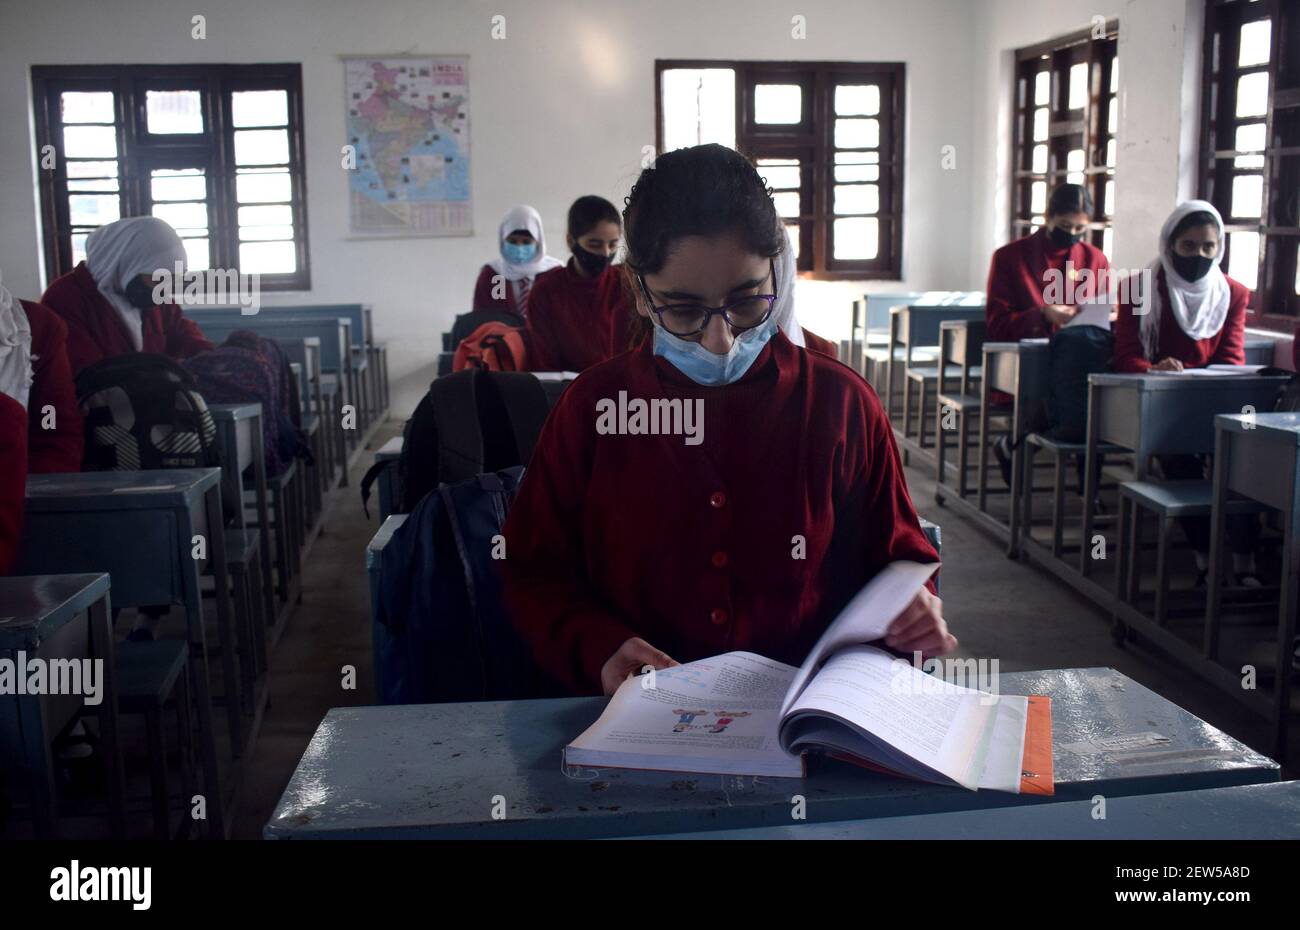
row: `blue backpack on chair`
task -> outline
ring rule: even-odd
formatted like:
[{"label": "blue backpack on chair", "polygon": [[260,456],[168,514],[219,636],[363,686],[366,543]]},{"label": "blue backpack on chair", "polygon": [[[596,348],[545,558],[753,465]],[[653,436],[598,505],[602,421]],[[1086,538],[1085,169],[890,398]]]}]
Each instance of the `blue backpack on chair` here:
[{"label": "blue backpack on chair", "polygon": [[516,495],[524,470],[521,466],[436,487],[424,496],[384,547],[379,568],[379,600],[374,632],[374,659],[379,703],[396,704],[522,699],[560,696],[566,693],[537,668],[530,650],[515,631],[503,605],[497,561],[492,558],[493,538],[501,533],[508,507]]}]

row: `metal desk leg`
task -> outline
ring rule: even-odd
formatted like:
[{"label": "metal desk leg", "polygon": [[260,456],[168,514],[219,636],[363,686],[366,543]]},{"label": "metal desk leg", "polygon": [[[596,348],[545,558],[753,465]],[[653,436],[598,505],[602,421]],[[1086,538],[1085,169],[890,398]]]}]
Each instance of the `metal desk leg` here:
[{"label": "metal desk leg", "polygon": [[1297,494],[1293,481],[1289,504],[1284,516],[1285,524],[1279,616],[1275,686],[1275,739],[1274,758],[1281,763],[1287,755],[1287,740],[1290,711],[1291,664],[1297,627],[1297,585],[1300,581],[1300,516],[1297,512]]},{"label": "metal desk leg", "polygon": [[981,392],[980,421],[978,433],[977,474],[978,494],[977,503],[980,512],[987,512],[987,466],[989,435],[990,407],[990,375],[989,352],[983,352],[982,359],[984,376],[981,380]]},{"label": "metal desk leg", "polygon": [[120,737],[111,612],[109,602],[109,594],[88,608],[88,633],[94,657],[102,661],[102,701],[98,711],[100,735],[104,749],[104,759],[108,767],[107,774],[110,810],[109,818],[111,835],[115,839],[126,839],[126,791]]},{"label": "metal desk leg", "polygon": [[235,662],[235,652],[239,644],[234,633],[231,614],[230,585],[226,562],[224,529],[220,495],[220,482],[213,489],[205,493],[205,505],[208,528],[209,563],[214,582],[218,619],[218,633],[221,645],[221,659],[225,690],[225,702],[229,721],[232,758],[238,758],[242,752],[243,728],[239,680]]},{"label": "metal desk leg", "polygon": [[263,626],[268,627],[275,623],[276,615],[273,585],[269,583],[272,577],[271,568],[271,547],[267,479],[265,465],[264,435],[259,417],[257,428],[253,431],[252,448],[256,507],[260,540],[259,547],[259,558],[261,565],[261,573],[264,580],[262,596],[265,620]]},{"label": "metal desk leg", "polygon": [[1026,481],[1030,482],[1029,493],[1032,493],[1032,474],[1025,475],[1025,466],[1024,443],[1019,441],[1023,430],[1024,404],[1019,391],[1019,361],[1017,358],[1017,394],[1014,400],[1011,437],[1012,449],[1012,485],[1009,502],[1010,513],[1007,557],[1014,559],[1019,557],[1021,528],[1020,523],[1020,498]]},{"label": "metal desk leg", "polygon": [[1091,576],[1091,563],[1093,519],[1093,507],[1098,492],[1096,470],[1096,462],[1099,425],[1097,418],[1099,389],[1090,383],[1088,392],[1089,398],[1086,440],[1086,446],[1082,524],[1079,561],[1080,572],[1085,578]]},{"label": "metal desk leg", "polygon": [[1221,620],[1222,584],[1226,522],[1227,481],[1230,470],[1231,439],[1223,430],[1216,430],[1215,449],[1212,480],[1212,502],[1210,536],[1207,571],[1207,603],[1204,629],[1203,654],[1208,659],[1217,661]]}]

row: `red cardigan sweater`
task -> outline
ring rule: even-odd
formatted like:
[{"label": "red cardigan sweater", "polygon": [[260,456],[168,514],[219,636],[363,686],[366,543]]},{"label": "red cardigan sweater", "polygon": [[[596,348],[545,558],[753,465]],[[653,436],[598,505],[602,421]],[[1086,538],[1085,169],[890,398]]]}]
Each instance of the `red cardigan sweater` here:
[{"label": "red cardigan sweater", "polygon": [[[994,253],[988,278],[986,315],[988,340],[999,342],[1015,342],[1025,339],[1049,336],[1056,330],[1046,320],[1041,311],[1045,303],[1046,275],[1051,268],[1065,273],[1067,262],[1072,262],[1077,272],[1086,269],[1095,274],[1110,267],[1104,253],[1083,241],[1066,250],[1053,247],[1044,229],[1034,234],[1009,243]],[[1075,302],[1063,298],[1058,302],[1071,305]]]},{"label": "red cardigan sweater", "polygon": [[[1154,364],[1168,357],[1176,358],[1187,368],[1202,368],[1212,364],[1245,365],[1245,315],[1252,291],[1235,280],[1228,278],[1231,295],[1229,309],[1222,328],[1215,336],[1201,340],[1193,340],[1183,331],[1172,313],[1166,312],[1161,316],[1154,362],[1145,358],[1140,337],[1140,318],[1134,316],[1132,302],[1122,303],[1115,327],[1114,365],[1116,371],[1126,373],[1142,373],[1148,371]],[[1162,268],[1156,275],[1156,285],[1166,307],[1168,298],[1165,273]]]},{"label": "red cardigan sweater", "polygon": [[27,431],[25,427],[26,413],[18,400],[0,393],[0,576],[8,573],[17,554],[25,505],[25,485],[27,470]]},{"label": "red cardigan sweater", "polygon": [[[74,375],[95,362],[136,351],[115,309],[99,290],[86,265],[83,261],[70,272],[55,280],[45,292],[40,301],[63,319],[68,328],[68,354]],[[142,352],[165,354],[179,360],[213,348],[212,344],[193,321],[185,317],[177,305],[150,308],[142,313],[143,329]]]},{"label": "red cardigan sweater", "polygon": [[[740,381],[723,387],[700,388],[652,352],[649,343],[587,370],[561,397],[540,437],[505,529],[509,557],[503,561],[506,605],[541,666],[576,693],[600,693],[600,668],[625,640],[638,635],[682,663],[733,650],[749,650],[796,666],[849,599],[886,564],[899,559],[937,562],[908,494],[891,429],[875,394],[855,372],[815,352],[800,351],[778,333]],[[597,401],[618,401],[621,392],[633,399],[703,400],[703,442],[690,446],[683,435],[598,435]]]},{"label": "red cardigan sweater", "polygon": [[543,273],[534,280],[530,295],[526,334],[529,369],[535,371],[581,371],[610,357],[616,327],[623,324],[630,310],[626,301],[620,270],[617,266],[608,266],[598,277],[586,278],[575,272],[571,258],[567,265]]},{"label": "red cardigan sweater", "polygon": [[[27,408],[28,430],[28,469],[31,474],[80,471],[83,451],[83,425],[67,350],[67,328],[58,315],[43,305],[26,301],[20,301],[31,325],[33,381]],[[45,429],[47,421],[45,410],[47,406],[53,409],[53,428]]]}]

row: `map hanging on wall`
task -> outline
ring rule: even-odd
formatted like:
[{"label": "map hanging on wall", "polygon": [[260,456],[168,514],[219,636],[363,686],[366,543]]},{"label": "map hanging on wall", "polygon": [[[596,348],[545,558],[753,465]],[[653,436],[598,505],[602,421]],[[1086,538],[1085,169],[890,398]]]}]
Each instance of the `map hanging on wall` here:
[{"label": "map hanging on wall", "polygon": [[473,234],[470,192],[468,56],[427,56],[423,57],[344,57],[348,142],[355,160],[349,173],[350,229],[355,236],[444,236]]}]

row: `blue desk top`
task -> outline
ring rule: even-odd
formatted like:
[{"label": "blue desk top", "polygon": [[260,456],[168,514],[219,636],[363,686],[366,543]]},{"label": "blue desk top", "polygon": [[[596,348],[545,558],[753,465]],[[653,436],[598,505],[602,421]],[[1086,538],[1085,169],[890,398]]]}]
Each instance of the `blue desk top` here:
[{"label": "blue desk top", "polygon": [[407,514],[391,514],[386,519],[367,545],[366,556],[366,562],[368,570],[377,565],[381,551],[391,538],[396,529],[404,523],[408,516]]},{"label": "blue desk top", "polygon": [[0,649],[34,649],[45,639],[109,592],[109,575],[102,573],[0,577]]},{"label": "blue desk top", "polygon": [[768,839],[823,840],[934,839],[985,840],[1051,839],[1057,840],[1300,840],[1300,781],[1204,790],[1106,798],[1105,819],[1095,819],[1097,805],[1088,800],[981,811],[971,811],[819,824],[799,822],[777,827],[675,834],[641,838],[645,839],[763,840]]},{"label": "blue desk top", "polygon": [[[746,778],[608,769],[564,772],[561,749],[594,721],[606,703],[600,697],[511,702],[336,708],[327,712],[264,831],[267,838],[520,837],[608,837],[789,825],[792,794],[804,794],[810,823],[1087,800],[1099,793],[1111,797],[1278,781],[1276,764],[1116,671],[1106,668],[1002,674],[1002,692],[1053,696],[1056,796],[1050,799],[943,787],[889,777],[830,760],[820,760],[806,779]],[[491,816],[496,795],[502,797],[507,816],[497,821]]]},{"label": "blue desk top", "polygon": [[28,514],[48,512],[180,508],[187,508],[220,479],[220,468],[208,468],[117,471],[32,475],[27,480],[25,509]]},{"label": "blue desk top", "polygon": [[1300,444],[1300,413],[1259,413],[1250,417],[1240,414],[1221,414],[1216,416],[1215,422],[1217,428],[1233,432],[1247,433],[1254,432],[1273,440],[1278,440]]},{"label": "blue desk top", "polygon": [[1125,387],[1140,391],[1185,390],[1190,391],[1208,391],[1223,390],[1225,386],[1240,387],[1244,382],[1260,386],[1281,386],[1289,380],[1290,375],[1259,375],[1248,370],[1239,375],[1233,374],[1218,376],[1194,376],[1165,373],[1150,374],[1122,373],[1102,373],[1089,375],[1089,383],[1102,386]]},{"label": "blue desk top", "polygon": [[243,420],[261,416],[261,403],[242,403],[240,404],[209,404],[208,406],[214,420],[222,421]]}]

